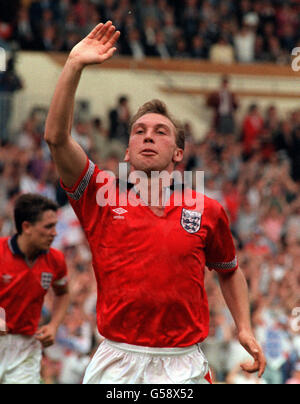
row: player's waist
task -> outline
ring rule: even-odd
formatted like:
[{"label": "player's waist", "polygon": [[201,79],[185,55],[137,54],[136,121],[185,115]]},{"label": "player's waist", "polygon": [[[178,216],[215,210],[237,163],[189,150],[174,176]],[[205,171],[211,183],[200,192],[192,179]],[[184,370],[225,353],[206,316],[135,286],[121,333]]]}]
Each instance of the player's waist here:
[{"label": "player's waist", "polygon": [[7,349],[9,349],[13,350],[18,346],[24,345],[22,346],[27,347],[33,346],[32,347],[40,346],[40,342],[36,340],[34,336],[23,335],[19,334],[14,334],[8,333],[4,335],[0,335],[0,345],[5,345]]},{"label": "player's waist", "polygon": [[152,356],[159,356],[184,355],[192,353],[199,350],[199,343],[188,347],[178,348],[168,348],[152,347],[140,346],[117,342],[106,339],[105,338],[105,342],[113,348],[127,352],[154,355]]}]

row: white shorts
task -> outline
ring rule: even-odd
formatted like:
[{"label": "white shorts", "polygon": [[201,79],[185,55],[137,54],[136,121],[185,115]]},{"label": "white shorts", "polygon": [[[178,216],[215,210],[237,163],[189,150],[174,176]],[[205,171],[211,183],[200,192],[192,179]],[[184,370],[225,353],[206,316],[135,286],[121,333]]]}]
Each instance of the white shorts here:
[{"label": "white shorts", "polygon": [[9,334],[5,336],[0,336],[0,384],[41,384],[41,378],[40,373],[42,354],[41,343],[32,337],[28,337],[20,335],[11,335]]},{"label": "white shorts", "polygon": [[88,367],[82,384],[209,384],[210,377],[208,363],[198,344],[187,348],[151,348],[131,345],[113,342],[106,339],[99,347]]}]

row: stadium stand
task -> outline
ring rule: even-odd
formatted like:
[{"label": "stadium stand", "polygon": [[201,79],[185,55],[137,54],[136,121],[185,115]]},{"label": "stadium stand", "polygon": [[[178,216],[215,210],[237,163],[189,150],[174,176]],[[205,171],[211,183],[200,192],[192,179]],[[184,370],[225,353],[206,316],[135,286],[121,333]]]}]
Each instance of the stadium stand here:
[{"label": "stadium stand", "polygon": [[284,64],[289,61],[291,50],[299,44],[299,2],[272,0],[257,1],[243,0],[239,1],[227,0],[187,0],[183,1],[151,0],[140,1],[130,0],[117,1],[111,0],[56,0],[48,1],[16,0],[2,2],[0,38],[5,41],[16,41],[21,49],[30,50],[63,51],[69,50],[100,20],[112,19],[117,27],[123,34],[120,44],[120,53],[138,58],[149,56],[158,56],[163,58],[176,57],[189,57],[218,60],[237,61],[247,63],[255,61]]}]

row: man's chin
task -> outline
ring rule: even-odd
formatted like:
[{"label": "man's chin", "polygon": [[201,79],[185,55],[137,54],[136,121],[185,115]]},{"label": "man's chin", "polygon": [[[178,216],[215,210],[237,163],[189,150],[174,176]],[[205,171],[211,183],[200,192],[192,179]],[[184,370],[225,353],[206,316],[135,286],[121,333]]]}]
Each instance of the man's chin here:
[{"label": "man's chin", "polygon": [[52,242],[48,242],[44,243],[45,244],[39,246],[40,251],[46,251],[50,249],[52,244],[54,243]]},{"label": "man's chin", "polygon": [[137,166],[133,166],[133,171],[139,171],[144,172],[148,175],[146,176],[151,176],[151,173],[154,172],[160,172],[166,169],[162,167],[159,167],[156,163],[156,165],[150,162],[148,164],[146,163],[140,163],[135,165]]}]

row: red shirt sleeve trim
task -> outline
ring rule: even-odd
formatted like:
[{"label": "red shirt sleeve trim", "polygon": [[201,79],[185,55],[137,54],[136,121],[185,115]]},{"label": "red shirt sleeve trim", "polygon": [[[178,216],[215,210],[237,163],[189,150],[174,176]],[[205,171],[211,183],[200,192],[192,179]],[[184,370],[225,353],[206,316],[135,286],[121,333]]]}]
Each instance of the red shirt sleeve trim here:
[{"label": "red shirt sleeve trim", "polygon": [[63,188],[66,192],[69,198],[70,198],[75,201],[79,201],[85,192],[95,171],[95,164],[92,162],[88,160],[88,163],[87,168],[83,173],[73,188],[69,190],[68,188],[63,186]]},{"label": "red shirt sleeve trim", "polygon": [[73,187],[70,188],[65,186],[62,181],[61,179],[60,181],[61,187],[67,192],[71,194],[75,193],[86,174],[89,168],[90,162],[87,156],[87,160],[85,168],[82,173],[81,175]]}]

